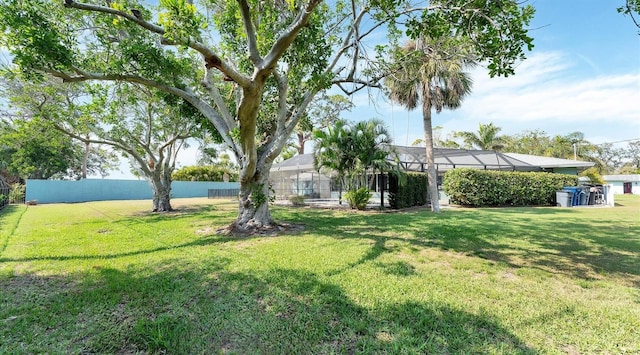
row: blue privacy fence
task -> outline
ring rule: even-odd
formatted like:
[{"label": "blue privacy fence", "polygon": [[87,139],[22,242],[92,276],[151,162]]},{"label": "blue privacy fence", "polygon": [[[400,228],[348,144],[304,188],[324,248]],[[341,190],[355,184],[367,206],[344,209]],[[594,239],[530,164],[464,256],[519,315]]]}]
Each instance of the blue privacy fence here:
[{"label": "blue privacy fence", "polygon": [[[77,181],[55,180],[26,180],[26,201],[35,200],[39,203],[78,202],[112,200],[139,200],[152,198],[152,192],[149,183],[143,180],[116,180],[94,179],[87,179]],[[171,198],[207,197],[210,190],[231,190],[239,188],[239,184],[235,182],[198,182],[176,181],[172,183]]]}]

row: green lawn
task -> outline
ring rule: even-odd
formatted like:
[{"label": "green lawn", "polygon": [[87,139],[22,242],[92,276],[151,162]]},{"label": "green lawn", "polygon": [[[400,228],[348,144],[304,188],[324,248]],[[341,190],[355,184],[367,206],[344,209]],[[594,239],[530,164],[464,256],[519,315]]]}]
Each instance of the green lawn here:
[{"label": "green lawn", "polygon": [[616,208],[524,208],[447,210],[437,216],[425,210],[395,213],[359,212],[273,207],[276,219],[306,226],[303,232],[283,236],[237,239],[215,235],[214,231],[234,220],[235,202],[199,199],[174,200],[178,213],[148,214],[149,201],[10,206],[0,213],[0,353],[165,353],[180,354],[243,353],[503,353],[640,353],[640,196],[617,196]]}]

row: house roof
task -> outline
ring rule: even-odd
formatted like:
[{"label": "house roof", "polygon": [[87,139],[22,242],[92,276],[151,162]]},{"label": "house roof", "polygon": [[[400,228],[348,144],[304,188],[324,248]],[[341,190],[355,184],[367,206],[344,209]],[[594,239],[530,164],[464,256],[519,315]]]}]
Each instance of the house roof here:
[{"label": "house roof", "polygon": [[595,163],[582,161],[565,159],[532,155],[515,153],[502,153],[505,155],[523,162],[543,168],[558,168],[569,167],[582,168],[586,169],[595,165]]},{"label": "house roof", "polygon": [[314,170],[314,158],[313,154],[301,154],[273,165],[271,169],[272,172],[281,171],[307,171]]},{"label": "house roof", "polygon": [[[434,148],[434,159],[436,167],[440,172],[456,168],[474,168],[494,170],[536,171],[543,169],[570,167],[585,169],[594,165],[594,163],[581,161],[512,153],[502,153],[490,150],[474,150],[443,148]],[[424,147],[389,146],[388,150],[396,150],[398,161],[393,154],[389,154],[388,160],[399,163],[407,171],[426,171],[426,152]],[[315,170],[313,162],[313,154],[302,154],[273,165],[271,172],[300,171],[310,171]]]},{"label": "house roof", "polygon": [[622,174],[618,175],[603,175],[602,178],[607,182],[619,181],[628,182],[640,182],[640,174]]},{"label": "house roof", "polygon": [[[505,170],[534,171],[539,170],[539,167],[531,164],[505,155],[496,151],[484,150],[474,150],[443,148],[434,148],[434,160],[437,170],[444,171],[456,168],[476,168],[492,170]],[[424,147],[393,146],[398,156],[399,162],[406,171],[425,171],[426,167],[426,151]]]}]

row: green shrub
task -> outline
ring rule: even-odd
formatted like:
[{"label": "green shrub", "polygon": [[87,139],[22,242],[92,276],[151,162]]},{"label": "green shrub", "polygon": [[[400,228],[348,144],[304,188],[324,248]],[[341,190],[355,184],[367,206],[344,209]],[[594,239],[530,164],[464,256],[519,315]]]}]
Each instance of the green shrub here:
[{"label": "green shrub", "polygon": [[426,174],[418,173],[403,173],[402,176],[389,175],[389,200],[392,208],[397,209],[418,206],[422,206],[426,204],[428,195],[427,184],[428,179]]},{"label": "green shrub", "polygon": [[8,196],[9,203],[20,203],[24,202],[25,196],[25,189],[26,189],[25,185],[18,183],[14,183],[16,184],[12,184]]},{"label": "green shrub", "polygon": [[372,194],[368,188],[363,187],[356,190],[350,190],[345,193],[345,200],[349,203],[350,208],[354,209],[363,210],[365,209],[368,202],[372,196]]},{"label": "green shrub", "polygon": [[225,172],[229,175],[229,181],[238,181],[238,175],[237,171],[229,171],[228,169],[218,166],[188,166],[172,172],[172,181],[223,181]]},{"label": "green shrub", "polygon": [[555,192],[561,190],[563,186],[577,186],[578,177],[571,175],[555,174],[543,172],[518,172],[490,171],[470,169],[451,169],[444,176],[444,190],[452,203],[468,206],[519,206],[542,205],[555,205]]},{"label": "green shrub", "polygon": [[595,184],[604,184],[605,182],[601,175],[596,167],[590,167],[578,175],[580,176],[584,176],[589,178],[590,179],[590,183]]},{"label": "green shrub", "polygon": [[304,206],[305,204],[305,197],[303,196],[298,195],[294,195],[289,197],[289,200],[293,206]]}]

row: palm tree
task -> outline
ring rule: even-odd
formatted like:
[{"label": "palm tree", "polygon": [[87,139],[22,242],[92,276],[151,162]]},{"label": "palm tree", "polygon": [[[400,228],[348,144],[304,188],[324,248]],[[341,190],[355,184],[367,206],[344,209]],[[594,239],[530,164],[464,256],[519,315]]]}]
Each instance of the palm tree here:
[{"label": "palm tree", "polygon": [[366,121],[362,121],[352,125],[343,120],[336,120],[333,125],[322,130],[315,131],[314,160],[314,165],[316,169],[326,168],[336,173],[340,183],[339,202],[342,203],[342,187],[346,186],[348,190],[358,187],[367,187],[367,171],[388,171],[392,170],[392,164],[387,160],[388,152],[387,145],[391,143],[391,139],[387,129],[381,120],[373,119]]},{"label": "palm tree", "polygon": [[400,50],[395,53],[392,74],[384,80],[389,92],[391,99],[409,109],[415,109],[420,101],[422,103],[424,134],[425,138],[428,180],[432,212],[439,212],[439,197],[437,187],[437,174],[434,163],[433,148],[432,120],[431,115],[433,108],[438,114],[443,108],[454,109],[460,106],[464,96],[470,93],[472,82],[469,75],[462,70],[475,64],[466,47],[452,38],[437,40],[426,38],[408,41]]},{"label": "palm tree", "polygon": [[503,137],[497,135],[501,130],[501,128],[493,125],[493,123],[485,124],[480,123],[479,126],[478,132],[471,132],[467,131],[457,132],[456,136],[463,139],[463,140],[467,146],[483,150],[502,150],[505,146]]},{"label": "palm tree", "polygon": [[339,191],[339,204],[342,204],[342,189],[347,183],[346,179],[350,172],[356,164],[357,159],[353,147],[351,132],[351,128],[345,120],[339,119],[334,122],[333,126],[329,126],[322,130],[318,130],[314,131],[315,144],[314,147],[314,167],[318,170],[324,168],[336,173],[340,184]]},{"label": "palm tree", "polygon": [[375,173],[377,171],[391,171],[392,165],[387,159],[389,152],[385,147],[393,143],[387,128],[381,120],[377,119],[372,119],[367,121],[361,121],[356,124],[353,138],[356,149],[357,161],[358,164],[356,173],[359,173],[362,178],[360,183],[360,187],[364,187],[368,185],[366,179],[367,173],[370,169]]}]

